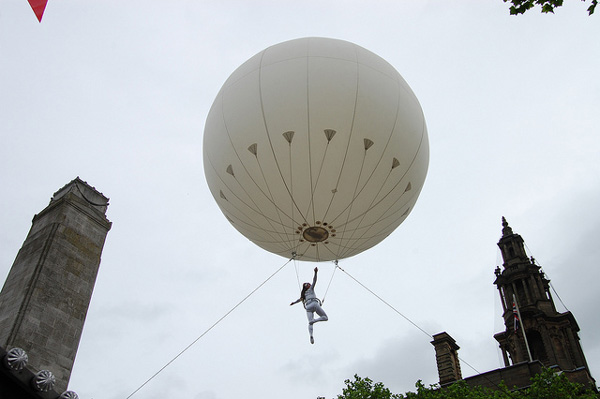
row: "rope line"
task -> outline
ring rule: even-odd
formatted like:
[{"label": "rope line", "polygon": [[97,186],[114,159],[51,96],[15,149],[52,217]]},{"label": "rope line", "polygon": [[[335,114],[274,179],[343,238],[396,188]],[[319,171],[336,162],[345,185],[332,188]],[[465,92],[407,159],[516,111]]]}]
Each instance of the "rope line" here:
[{"label": "rope line", "polygon": [[299,272],[299,268],[298,263],[294,258],[294,268],[296,273],[298,288],[300,291],[302,288],[302,284],[300,281]]},{"label": "rope line", "polygon": [[338,267],[338,260],[335,260],[334,263],[335,265],[331,276],[325,292],[322,299],[322,303],[326,302],[325,301],[325,297],[326,297],[330,287],[336,271]]},{"label": "rope line", "polygon": [[153,379],[157,376],[178,358],[189,349],[198,341],[203,337],[230,314],[236,309],[252,295],[257,291],[279,272],[289,263],[297,256],[294,252],[292,257],[278,269],[273,273],[264,281],[260,284],[245,297],[239,302],[234,306],[224,315],[187,346],[168,362],[147,380],[139,387],[128,396],[125,398],[128,399],[130,398],[140,390]]},{"label": "rope line", "polygon": [[[431,339],[433,339],[433,336],[418,325],[406,316],[399,311],[393,306],[351,275],[347,271],[342,268],[336,263],[336,268],[338,268],[352,279],[362,287],[372,294],[378,299],[393,310],[395,312],[401,316],[415,327],[426,335]],[[493,385],[499,387],[499,385],[494,382],[487,376],[482,373],[474,367],[469,363],[459,356],[457,356],[460,361],[465,364],[479,375],[483,375],[484,378]],[[508,397],[512,397],[511,393],[504,392]]]},{"label": "rope line", "polygon": [[[537,262],[537,258],[533,257],[533,253],[527,245],[528,244],[524,244],[524,245],[529,256],[533,264],[539,266],[542,272],[547,276],[547,273],[539,262]],[[569,310],[563,301],[551,282],[551,280],[548,276],[548,281],[549,286],[552,290],[566,311],[570,311]]]},{"label": "rope line", "polygon": [[[292,252],[292,257],[268,277],[240,301],[188,345],[170,360],[135,390],[130,395],[125,398],[128,399],[132,397],[182,355],[235,310],[284,268],[285,266],[296,258],[296,253]],[[433,336],[422,328],[369,288],[358,280],[344,269],[339,266],[337,261],[335,261],[335,268],[326,291],[326,294],[333,279],[333,275],[338,268],[358,284],[378,299],[411,324],[430,338],[433,339]],[[460,361],[465,364],[477,373],[481,375],[482,373],[462,358],[458,357]],[[484,377],[494,385],[497,385],[486,376]],[[504,392],[508,397],[512,397],[509,392]]]},{"label": "rope line", "polygon": [[570,312],[570,311],[562,300],[560,296],[554,287],[554,285],[550,282],[549,281],[549,285],[552,290],[555,294],[557,298],[558,298],[560,303],[562,304],[565,309],[566,310]]},{"label": "rope line", "polygon": [[394,311],[426,335],[433,340],[433,336],[426,331],[406,316],[399,311],[393,306],[378,295],[373,291],[366,286],[351,275],[345,270],[339,266],[335,266],[338,268],[352,279],[361,286]]}]

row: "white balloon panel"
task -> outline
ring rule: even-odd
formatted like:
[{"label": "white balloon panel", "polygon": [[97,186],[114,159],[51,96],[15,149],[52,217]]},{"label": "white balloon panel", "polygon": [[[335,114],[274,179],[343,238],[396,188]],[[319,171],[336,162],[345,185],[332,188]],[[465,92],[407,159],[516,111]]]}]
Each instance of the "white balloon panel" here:
[{"label": "white balloon panel", "polygon": [[232,73],[219,92],[207,117],[204,136],[204,165],[208,185],[221,210],[238,231],[264,249],[288,258],[295,252],[300,260],[320,261],[340,259],[355,255],[377,244],[391,233],[410,213],[422,188],[427,172],[429,152],[426,124],[418,100],[398,72],[380,57],[354,44],[339,40],[320,38],[303,38],[275,45],[254,56]]}]

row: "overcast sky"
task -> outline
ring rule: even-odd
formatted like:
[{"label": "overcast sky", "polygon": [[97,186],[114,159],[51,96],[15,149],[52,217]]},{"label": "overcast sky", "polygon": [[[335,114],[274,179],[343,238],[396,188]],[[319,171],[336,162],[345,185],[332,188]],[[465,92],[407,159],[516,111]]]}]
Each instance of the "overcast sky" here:
[{"label": "overcast sky", "polygon": [[[600,15],[588,17],[585,2],[570,0],[552,16],[533,10],[523,16],[511,16],[503,0],[425,1],[219,1],[98,1],[50,0],[40,25],[26,0],[5,0],[0,3],[0,181],[3,197],[0,218],[0,281],[4,280],[31,225],[31,218],[47,205],[52,194],[77,175],[111,199],[107,217],[112,221],[69,388],[83,399],[125,399],[287,261],[253,245],[233,228],[219,210],[206,185],[202,163],[202,136],[207,113],[222,84],[241,63],[270,45],[299,37],[318,36],[347,40],[373,51],[394,66],[411,86],[422,106],[430,133],[430,169],[419,201],[407,220],[381,244],[353,258],[340,261],[340,266],[426,332],[421,331],[342,272],[336,272],[323,305],[331,320],[315,325],[315,346],[309,343],[304,310],[288,304],[298,297],[298,281],[310,280],[314,263],[290,263],[141,390],[132,398],[252,399],[281,397],[291,399],[334,398],[355,373],[382,382],[396,393],[414,390],[414,382],[437,383],[435,356],[429,335],[446,330],[459,343],[462,362],[463,377],[504,366],[493,334],[504,330],[493,271],[501,262],[497,245],[503,215],[547,273],[560,298],[579,322],[581,341],[593,376],[600,378],[599,262],[600,252],[600,41]],[[322,296],[333,270],[332,263],[322,263],[317,295]]]}]

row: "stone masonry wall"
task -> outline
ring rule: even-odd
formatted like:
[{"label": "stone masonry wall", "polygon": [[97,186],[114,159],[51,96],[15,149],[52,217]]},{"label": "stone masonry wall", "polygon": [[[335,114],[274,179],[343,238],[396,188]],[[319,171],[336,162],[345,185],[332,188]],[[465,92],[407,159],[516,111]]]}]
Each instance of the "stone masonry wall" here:
[{"label": "stone masonry wall", "polygon": [[111,225],[104,214],[105,208],[98,210],[76,185],[87,185],[80,181],[75,180],[60,191],[60,196],[55,196],[48,207],[34,217],[32,227],[16,258],[0,296],[0,346],[7,348],[20,347],[28,353],[30,366],[34,371],[49,370],[57,377],[56,391],[66,391],[97,274],[104,242]]}]

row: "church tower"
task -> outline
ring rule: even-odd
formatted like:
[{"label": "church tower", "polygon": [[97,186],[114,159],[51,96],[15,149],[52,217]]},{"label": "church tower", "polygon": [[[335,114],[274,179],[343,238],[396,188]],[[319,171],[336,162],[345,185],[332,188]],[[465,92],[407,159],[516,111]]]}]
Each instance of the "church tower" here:
[{"label": "church tower", "polygon": [[100,263],[100,259],[105,240],[111,225],[105,214],[108,206],[108,199],[85,182],[76,178],[54,194],[48,206],[33,218],[32,225],[27,237],[17,255],[0,295],[0,346],[6,349],[21,348],[27,353],[32,372],[51,370],[57,380],[54,386],[57,392],[66,391]]},{"label": "church tower", "polygon": [[503,268],[497,267],[495,271],[496,278],[494,282],[499,291],[506,331],[493,335],[500,345],[506,367],[519,363],[539,360],[545,367],[556,367],[564,371],[584,370],[589,382],[593,383],[578,336],[579,326],[570,311],[559,313],[556,309],[550,290],[549,282],[540,266],[536,265],[534,259],[527,256],[522,237],[514,232],[503,216],[502,221],[503,226],[502,235],[498,243],[503,259]]}]

